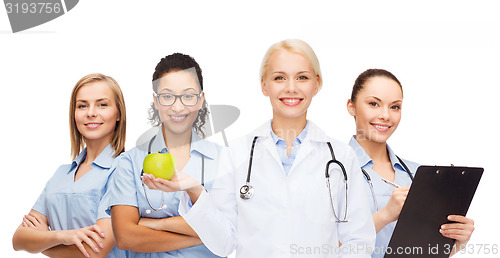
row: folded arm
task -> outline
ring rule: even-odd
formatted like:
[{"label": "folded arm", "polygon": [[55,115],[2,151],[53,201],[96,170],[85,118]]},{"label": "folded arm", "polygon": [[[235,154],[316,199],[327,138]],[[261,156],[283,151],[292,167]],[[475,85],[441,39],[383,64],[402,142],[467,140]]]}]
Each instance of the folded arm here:
[{"label": "folded arm", "polygon": [[139,212],[137,207],[125,205],[116,205],[111,208],[112,224],[115,237],[118,248],[125,250],[130,250],[136,252],[150,253],[157,252],[166,252],[203,244],[199,238],[182,234],[153,229],[148,226],[141,225]]},{"label": "folded arm", "polygon": [[[106,226],[106,220],[100,220],[99,225],[98,224],[83,228],[74,230],[58,230],[50,231],[48,226],[47,217],[36,211],[32,210],[29,214],[24,217],[23,222],[18,228],[14,234],[13,239],[13,248],[16,250],[23,250],[32,253],[38,253],[42,252],[46,255],[52,257],[105,257],[113,247],[114,243],[110,223],[108,218]],[[108,234],[108,239],[105,238]]]},{"label": "folded arm", "polygon": [[107,257],[107,256],[113,248],[115,244],[111,223],[111,219],[107,218],[104,218],[97,221],[96,225],[102,230],[102,235],[101,243],[97,244],[99,248],[95,247],[94,249],[84,242],[82,246],[85,250],[89,256],[85,256],[81,251],[79,246],[74,245],[59,245],[48,249],[42,252],[45,255],[49,257],[59,258],[72,257]]},{"label": "folded arm", "polygon": [[140,218],[139,225],[145,226],[152,229],[171,232],[195,237],[199,237],[196,233],[189,225],[181,216],[174,216],[176,217],[163,218],[159,219],[149,218]]}]

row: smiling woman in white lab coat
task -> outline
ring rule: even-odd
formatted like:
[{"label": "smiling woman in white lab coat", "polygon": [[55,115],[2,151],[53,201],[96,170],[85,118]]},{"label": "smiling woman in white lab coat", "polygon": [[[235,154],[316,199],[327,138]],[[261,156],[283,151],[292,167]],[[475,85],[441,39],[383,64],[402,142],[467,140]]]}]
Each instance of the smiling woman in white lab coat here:
[{"label": "smiling woman in white lab coat", "polygon": [[[236,250],[236,257],[336,257],[340,256],[369,257],[374,244],[375,232],[369,209],[367,196],[357,159],[350,147],[331,138],[306,118],[309,105],[322,86],[322,79],[318,60],[310,46],[301,40],[285,40],[271,46],[263,59],[261,71],[261,86],[263,94],[269,98],[273,109],[273,118],[250,134],[233,142],[221,154],[217,178],[211,191],[207,193],[201,186],[187,187],[190,178],[180,172],[170,181],[160,179],[148,180],[148,186],[166,191],[185,189],[194,206],[190,207],[188,198],[180,203],[179,212],[209,249],[217,255],[226,256]],[[336,160],[341,162],[345,168],[345,177],[340,165],[332,163],[327,170],[330,177],[330,188],[325,185],[325,168],[333,156],[327,142],[331,143]],[[253,188],[254,194],[243,195],[249,188]]]}]

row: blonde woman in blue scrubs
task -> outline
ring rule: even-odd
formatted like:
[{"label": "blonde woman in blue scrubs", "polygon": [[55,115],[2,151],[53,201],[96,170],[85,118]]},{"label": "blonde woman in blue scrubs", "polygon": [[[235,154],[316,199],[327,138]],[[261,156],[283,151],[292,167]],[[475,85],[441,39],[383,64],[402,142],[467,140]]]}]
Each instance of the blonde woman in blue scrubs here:
[{"label": "blonde woman in blue scrubs", "polygon": [[[348,112],[355,118],[356,128],[356,135],[351,138],[349,144],[355,152],[362,168],[368,175],[373,185],[373,194],[367,181],[366,185],[370,195],[370,205],[377,234],[376,247],[372,257],[383,257],[409,190],[413,177],[419,165],[416,163],[400,159],[386,142],[399,125],[403,101],[403,94],[402,87],[398,79],[391,73],[382,69],[369,69],[359,75],[354,84],[351,96],[347,104]],[[444,236],[455,240],[455,246],[449,250],[451,255],[462,249],[468,241],[474,229],[474,220],[458,215],[451,215],[447,218],[451,223],[442,225],[440,232]],[[393,182],[402,187],[396,187],[381,180],[383,179]]]},{"label": "blonde woman in blue scrubs", "polygon": [[15,250],[22,250],[32,253],[42,253],[48,257],[126,257],[126,252],[116,249],[111,224],[110,216],[105,212],[107,201],[103,197],[107,190],[107,183],[111,172],[110,168],[116,156],[124,151],[126,128],[126,116],[124,99],[119,85],[113,78],[100,74],[89,74],[78,81],[73,90],[71,95],[69,116],[72,154],[74,161],[70,164],[60,166],[47,184],[29,214],[27,214],[13,236],[13,246]]},{"label": "blonde woman in blue scrubs", "polygon": [[113,229],[118,247],[130,251],[130,257],[217,257],[204,246],[197,235],[177,212],[181,193],[167,193],[149,188],[142,183],[141,179],[144,160],[149,153],[170,153],[175,157],[177,173],[185,173],[203,182],[209,190],[214,176],[220,149],[219,145],[203,139],[203,127],[208,117],[208,110],[203,91],[203,82],[202,71],[198,63],[190,56],[179,53],[174,53],[161,59],[157,65],[153,77],[153,103],[151,109],[151,120],[153,124],[159,126],[157,134],[147,142],[124,153],[118,159],[117,166],[110,183],[110,198],[109,209],[113,222]]}]

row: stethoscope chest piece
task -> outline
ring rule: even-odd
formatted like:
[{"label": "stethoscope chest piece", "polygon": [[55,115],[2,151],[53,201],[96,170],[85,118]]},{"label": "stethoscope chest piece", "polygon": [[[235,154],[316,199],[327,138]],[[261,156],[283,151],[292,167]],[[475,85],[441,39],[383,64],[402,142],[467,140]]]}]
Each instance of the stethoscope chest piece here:
[{"label": "stethoscope chest piece", "polygon": [[241,199],[246,200],[247,200],[253,197],[255,192],[254,188],[251,186],[247,184],[244,184],[240,189],[240,195]]}]

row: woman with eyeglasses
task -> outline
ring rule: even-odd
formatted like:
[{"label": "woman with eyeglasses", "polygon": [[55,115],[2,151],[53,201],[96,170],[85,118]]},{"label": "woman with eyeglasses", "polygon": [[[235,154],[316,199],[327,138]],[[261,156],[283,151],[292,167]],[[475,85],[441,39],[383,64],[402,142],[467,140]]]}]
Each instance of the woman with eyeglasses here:
[{"label": "woman with eyeglasses", "polygon": [[208,111],[203,90],[203,80],[201,68],[193,58],[187,55],[177,53],[164,57],[157,65],[153,77],[153,103],[151,107],[151,120],[154,126],[159,126],[159,132],[149,141],[122,154],[118,159],[116,170],[110,182],[110,211],[113,222],[113,229],[118,247],[130,251],[130,257],[216,257],[203,244],[197,235],[178,213],[179,203],[182,193],[166,193],[146,187],[141,180],[143,176],[143,163],[148,153],[169,153],[173,155],[176,161],[175,165],[176,173],[185,173],[202,182],[209,189],[215,173],[216,164],[220,149],[219,145],[202,139],[204,134],[202,129],[208,118]]},{"label": "woman with eyeglasses", "polygon": [[[228,148],[222,151],[216,180],[211,191],[207,192],[201,186],[183,187],[193,180],[180,173],[170,181],[151,177],[151,186],[166,191],[186,190],[187,194],[181,204],[181,214],[211,251],[221,256],[229,255],[236,248],[236,257],[348,257],[369,257],[376,237],[369,210],[362,177],[357,160],[350,147],[329,137],[313,123],[307,119],[307,112],[313,98],[321,88],[322,78],[318,60],[313,50],[305,41],[289,39],[274,44],[269,48],[262,61],[260,82],[262,93],[270,99],[273,118],[248,135],[232,142]],[[192,207],[188,205],[190,201],[195,203]]]},{"label": "woman with eyeglasses", "polygon": [[25,215],[22,223],[16,231],[13,237],[13,246],[15,250],[24,250],[31,253],[41,253],[50,257],[126,257],[126,252],[116,249],[110,217],[106,212],[107,199],[103,197],[108,189],[107,185],[109,176],[112,172],[111,168],[116,156],[124,151],[126,128],[126,116],[124,99],[119,85],[113,78],[100,74],[89,74],[78,81],[71,94],[69,118],[71,142],[71,150],[74,161],[70,164],[60,166],[45,187],[29,214]]},{"label": "woman with eyeglasses", "polygon": [[[419,165],[399,158],[386,142],[395,131],[399,124],[402,115],[403,93],[401,83],[392,73],[382,69],[369,69],[359,75],[354,84],[351,96],[347,104],[347,111],[355,118],[356,128],[356,135],[352,137],[349,144],[354,149],[363,171],[366,175],[366,185],[369,190],[370,205],[377,234],[375,251],[371,257],[383,257],[395,227],[398,218],[406,198],[415,173]],[[448,250],[451,255],[464,248],[474,229],[474,220],[458,215],[450,215],[447,219],[451,222],[443,225],[439,230],[444,237],[455,239],[455,246]]]}]

